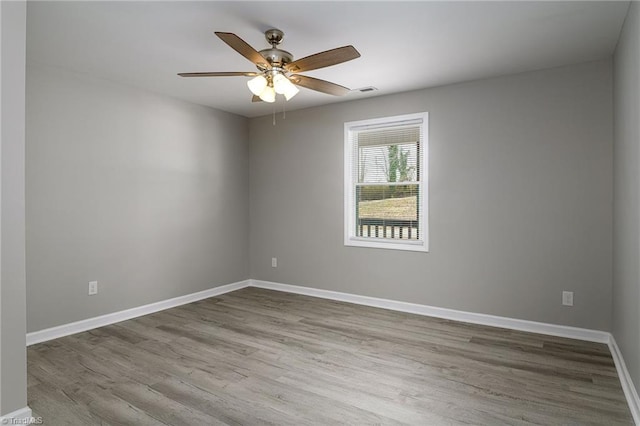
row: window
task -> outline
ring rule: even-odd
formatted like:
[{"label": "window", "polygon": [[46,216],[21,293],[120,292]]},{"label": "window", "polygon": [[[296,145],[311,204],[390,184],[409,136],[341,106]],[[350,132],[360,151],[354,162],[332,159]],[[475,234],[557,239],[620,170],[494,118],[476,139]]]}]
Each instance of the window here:
[{"label": "window", "polygon": [[428,251],[428,208],[427,163],[428,112],[345,123],[345,245],[419,251]]}]

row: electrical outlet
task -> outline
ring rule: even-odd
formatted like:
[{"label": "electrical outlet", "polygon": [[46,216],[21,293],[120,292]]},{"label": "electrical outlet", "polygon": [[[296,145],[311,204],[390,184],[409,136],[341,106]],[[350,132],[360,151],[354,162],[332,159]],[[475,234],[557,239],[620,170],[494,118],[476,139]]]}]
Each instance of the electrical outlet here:
[{"label": "electrical outlet", "polygon": [[94,295],[98,294],[98,282],[96,281],[92,281],[90,282],[89,283],[88,290],[88,294],[90,295]]},{"label": "electrical outlet", "polygon": [[569,291],[563,291],[562,294],[562,304],[565,306],[573,306],[573,299],[574,293]]},{"label": "electrical outlet", "polygon": [[271,265],[273,268],[277,268],[277,258],[275,257],[273,257],[271,261]]}]

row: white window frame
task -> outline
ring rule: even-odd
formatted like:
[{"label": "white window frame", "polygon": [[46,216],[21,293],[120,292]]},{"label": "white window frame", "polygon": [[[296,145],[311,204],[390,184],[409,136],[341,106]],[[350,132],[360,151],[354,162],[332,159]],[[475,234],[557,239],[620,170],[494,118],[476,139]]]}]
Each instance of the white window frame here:
[{"label": "white window frame", "polygon": [[[376,248],[415,251],[429,252],[428,201],[428,112],[418,113],[348,122],[344,123],[344,242],[345,246]],[[420,169],[419,194],[419,207],[421,214],[419,218],[419,240],[406,240],[365,237],[357,237],[356,232],[356,218],[355,193],[356,183],[353,178],[358,174],[354,172],[357,165],[357,159],[354,159],[354,138],[351,137],[354,132],[368,128],[396,126],[405,122],[411,122],[422,119],[421,132],[423,138],[420,142],[419,156],[418,160]]]}]

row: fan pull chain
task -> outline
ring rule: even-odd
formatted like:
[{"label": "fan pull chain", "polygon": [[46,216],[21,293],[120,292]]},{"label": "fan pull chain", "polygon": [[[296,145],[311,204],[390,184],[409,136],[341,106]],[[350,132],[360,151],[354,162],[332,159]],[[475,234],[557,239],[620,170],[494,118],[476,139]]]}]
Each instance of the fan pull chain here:
[{"label": "fan pull chain", "polygon": [[275,105],[273,105],[272,109],[273,119],[272,123],[274,127],[276,124],[276,114]]},{"label": "fan pull chain", "polygon": [[283,120],[286,119],[286,101],[287,100],[283,101],[283,114],[282,116]]}]

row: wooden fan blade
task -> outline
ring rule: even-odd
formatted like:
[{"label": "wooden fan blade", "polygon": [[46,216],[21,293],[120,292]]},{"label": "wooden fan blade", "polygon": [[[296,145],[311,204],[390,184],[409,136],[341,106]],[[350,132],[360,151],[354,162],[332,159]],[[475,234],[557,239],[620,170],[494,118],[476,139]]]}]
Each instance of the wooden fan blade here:
[{"label": "wooden fan blade", "polygon": [[252,98],[252,102],[262,102],[262,100],[259,96],[253,95]]},{"label": "wooden fan blade", "polygon": [[355,59],[361,56],[360,54],[353,46],[349,45],[314,54],[297,60],[285,65],[286,69],[291,72],[303,72],[330,66],[334,65]]},{"label": "wooden fan blade", "polygon": [[209,77],[230,76],[256,76],[260,74],[256,72],[195,72],[193,73],[179,73],[178,75],[182,77]]},{"label": "wooden fan blade", "polygon": [[350,89],[331,82],[307,76],[301,75],[294,75],[289,78],[294,84],[310,89],[324,93],[333,95],[337,96],[341,96],[346,94],[350,92]]},{"label": "wooden fan blade", "polygon": [[236,51],[259,67],[264,68],[270,68],[269,64],[261,54],[239,37],[233,33],[219,32],[214,32],[218,37]]}]

